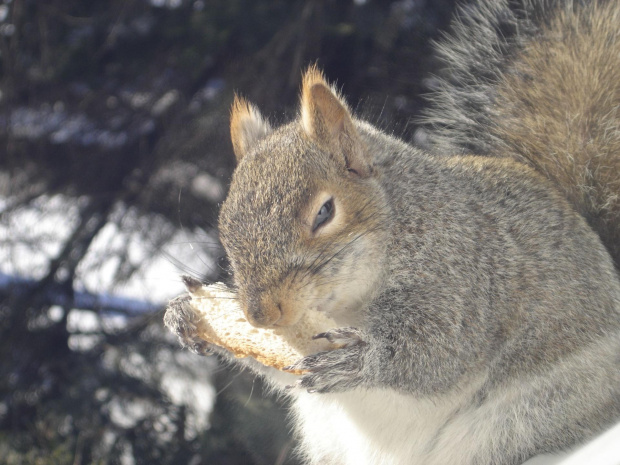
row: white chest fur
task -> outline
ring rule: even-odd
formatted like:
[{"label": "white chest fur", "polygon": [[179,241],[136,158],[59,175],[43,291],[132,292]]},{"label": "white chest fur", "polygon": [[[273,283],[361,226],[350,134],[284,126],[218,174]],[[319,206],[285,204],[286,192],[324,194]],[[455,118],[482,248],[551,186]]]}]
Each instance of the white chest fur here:
[{"label": "white chest fur", "polygon": [[454,463],[452,453],[443,447],[439,450],[437,442],[443,425],[457,414],[458,409],[471,400],[471,392],[460,392],[435,399],[416,399],[387,390],[358,390],[345,393],[316,395],[302,392],[297,394],[293,407],[296,428],[303,439],[302,451],[311,464],[350,465],[388,465],[439,464]]}]

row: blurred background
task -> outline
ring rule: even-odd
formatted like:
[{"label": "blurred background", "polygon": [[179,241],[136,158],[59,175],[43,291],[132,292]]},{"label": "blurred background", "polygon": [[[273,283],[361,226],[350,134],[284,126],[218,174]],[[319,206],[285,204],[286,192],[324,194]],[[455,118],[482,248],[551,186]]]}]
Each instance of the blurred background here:
[{"label": "blurred background", "polygon": [[433,60],[431,43],[449,26],[454,0],[0,0],[0,464],[296,464],[285,416],[286,405],[265,393],[260,378],[183,350],[161,324],[166,301],[184,291],[178,276],[187,272],[207,282],[225,278],[226,266],[216,232],[217,205],[224,199],[234,164],[228,132],[229,107],[235,90],[257,104],[274,124],[289,120],[296,115],[301,72],[308,64],[317,63],[337,83],[358,115],[403,138],[424,146],[426,134],[414,124],[440,65]]}]

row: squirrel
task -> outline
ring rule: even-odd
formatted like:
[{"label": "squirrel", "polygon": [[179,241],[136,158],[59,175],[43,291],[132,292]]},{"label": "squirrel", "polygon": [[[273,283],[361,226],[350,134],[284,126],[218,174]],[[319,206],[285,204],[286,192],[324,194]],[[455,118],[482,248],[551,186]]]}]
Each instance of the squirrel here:
[{"label": "squirrel", "polygon": [[300,453],[307,464],[458,465],[517,465],[537,454],[568,448],[589,438],[620,419],[620,290],[619,265],[620,131],[620,6],[619,2],[522,1],[484,0],[459,10],[451,35],[437,46],[450,68],[434,93],[427,116],[433,149],[421,150],[354,117],[343,97],[314,65],[303,76],[299,117],[275,129],[248,101],[236,96],[231,113],[231,135],[237,166],[219,217],[220,237],[231,265],[233,290],[250,323],[264,327],[294,324],[305,311],[318,310],[334,318],[339,327],[316,336],[337,343],[337,349],[308,355],[291,367],[303,373],[291,387],[291,375],[253,366],[290,400],[294,427],[300,439]]}]

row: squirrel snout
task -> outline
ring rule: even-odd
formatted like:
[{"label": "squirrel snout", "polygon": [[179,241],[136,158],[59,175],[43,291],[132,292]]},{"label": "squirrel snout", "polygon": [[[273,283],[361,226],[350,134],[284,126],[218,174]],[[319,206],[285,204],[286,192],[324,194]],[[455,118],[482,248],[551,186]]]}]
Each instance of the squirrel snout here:
[{"label": "squirrel snout", "polygon": [[262,327],[266,327],[275,326],[282,317],[282,308],[280,303],[266,294],[248,302],[246,309],[246,315],[249,321],[253,326]]},{"label": "squirrel snout", "polygon": [[286,288],[275,288],[268,291],[256,292],[251,294],[245,306],[245,313],[248,320],[253,326],[260,327],[287,326],[295,324],[298,320],[300,316],[300,309],[290,289]]}]

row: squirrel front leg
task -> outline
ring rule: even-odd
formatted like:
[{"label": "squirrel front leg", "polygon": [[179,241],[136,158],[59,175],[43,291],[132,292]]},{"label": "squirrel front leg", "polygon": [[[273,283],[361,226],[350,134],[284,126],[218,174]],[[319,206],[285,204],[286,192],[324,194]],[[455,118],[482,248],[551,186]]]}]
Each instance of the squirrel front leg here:
[{"label": "squirrel front leg", "polygon": [[364,367],[369,366],[365,361],[369,347],[368,335],[356,328],[350,327],[346,328],[339,328],[315,335],[313,339],[325,338],[340,348],[310,355],[305,357],[290,367],[286,367],[285,371],[305,372],[295,385],[306,389],[309,393],[339,392],[355,388],[370,381],[364,374]]},{"label": "squirrel front leg", "polygon": [[370,304],[366,328],[340,328],[314,336],[326,338],[341,348],[310,355],[288,368],[305,372],[296,385],[311,392],[341,392],[356,388],[391,388],[403,392],[412,392],[420,395],[441,393],[450,389],[475,362],[473,346],[481,341],[472,341],[455,316],[461,312],[428,308],[421,302],[410,301],[409,305],[397,304],[387,295]]}]

